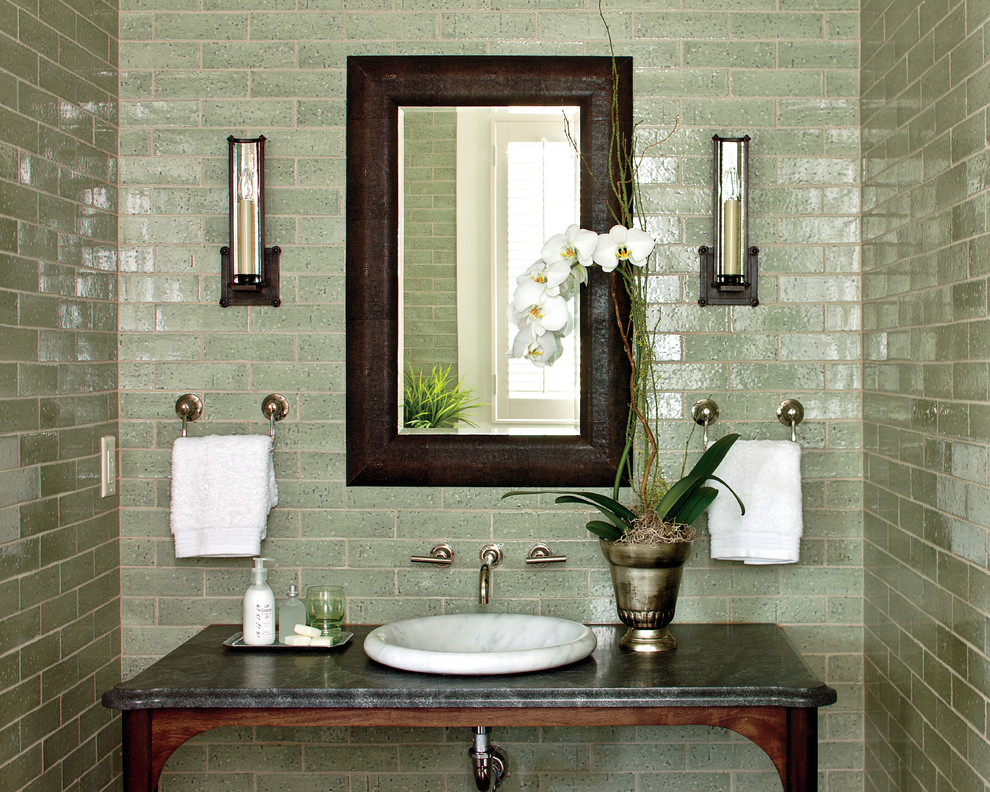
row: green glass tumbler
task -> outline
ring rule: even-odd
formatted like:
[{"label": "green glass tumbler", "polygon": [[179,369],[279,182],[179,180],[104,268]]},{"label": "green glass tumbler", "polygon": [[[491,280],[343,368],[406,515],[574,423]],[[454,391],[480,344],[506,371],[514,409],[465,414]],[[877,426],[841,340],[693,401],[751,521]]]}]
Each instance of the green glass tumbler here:
[{"label": "green glass tumbler", "polygon": [[341,626],[343,621],[345,609],[345,599],[344,590],[342,586],[322,585],[307,587],[305,602],[307,614],[310,625],[319,629],[322,636],[329,636],[335,642],[341,638]]}]

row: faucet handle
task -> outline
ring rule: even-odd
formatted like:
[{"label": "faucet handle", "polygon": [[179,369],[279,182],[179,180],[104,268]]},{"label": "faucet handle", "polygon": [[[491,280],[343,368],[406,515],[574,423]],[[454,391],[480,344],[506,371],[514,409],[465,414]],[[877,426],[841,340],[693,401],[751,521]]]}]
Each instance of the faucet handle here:
[{"label": "faucet handle", "polygon": [[427,563],[439,566],[448,566],[453,563],[454,552],[448,543],[440,543],[432,548],[429,556],[411,556],[411,562]]},{"label": "faucet handle", "polygon": [[554,556],[548,545],[544,543],[537,543],[530,551],[526,559],[526,564],[537,566],[544,566],[550,563],[555,563],[566,562],[566,556]]},{"label": "faucet handle", "polygon": [[497,544],[492,543],[484,546],[480,553],[480,559],[491,567],[499,566],[502,563],[504,556],[501,546]]}]

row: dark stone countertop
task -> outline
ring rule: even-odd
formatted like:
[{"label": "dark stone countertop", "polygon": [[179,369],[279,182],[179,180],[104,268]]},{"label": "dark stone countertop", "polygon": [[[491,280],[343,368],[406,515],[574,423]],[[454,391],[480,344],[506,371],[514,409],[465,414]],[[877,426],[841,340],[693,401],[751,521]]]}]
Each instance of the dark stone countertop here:
[{"label": "dark stone countertop", "polygon": [[362,645],[372,626],[348,626],[355,636],[347,646],[326,651],[230,650],[222,643],[240,629],[234,625],[212,625],[130,680],[122,682],[103,695],[103,705],[120,710],[175,708],[334,708],[577,707],[756,706],[816,707],[835,703],[836,692],[814,676],[782,629],[774,624],[674,624],[670,631],[678,640],[677,650],[655,656],[621,650],[617,642],[626,629],[620,625],[592,626],[600,643],[592,656],[571,665],[539,672],[481,677],[419,674],[385,667],[364,655]]}]

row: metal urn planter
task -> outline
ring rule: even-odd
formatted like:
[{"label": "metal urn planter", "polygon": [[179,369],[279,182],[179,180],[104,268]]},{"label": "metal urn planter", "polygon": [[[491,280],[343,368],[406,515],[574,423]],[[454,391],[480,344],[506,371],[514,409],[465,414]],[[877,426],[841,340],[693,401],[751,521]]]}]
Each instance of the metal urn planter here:
[{"label": "metal urn planter", "polygon": [[622,647],[639,652],[665,652],[676,648],[676,641],[666,628],[674,616],[682,569],[690,554],[692,543],[685,541],[654,545],[600,540],[602,553],[609,562],[619,619],[630,628],[619,642]]}]

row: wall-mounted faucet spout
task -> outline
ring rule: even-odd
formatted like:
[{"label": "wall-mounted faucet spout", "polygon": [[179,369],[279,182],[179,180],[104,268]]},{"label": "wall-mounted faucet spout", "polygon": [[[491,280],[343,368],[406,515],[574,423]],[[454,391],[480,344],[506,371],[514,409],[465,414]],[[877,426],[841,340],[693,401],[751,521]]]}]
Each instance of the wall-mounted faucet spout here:
[{"label": "wall-mounted faucet spout", "polygon": [[488,544],[481,550],[480,557],[483,563],[480,570],[479,589],[479,604],[488,604],[490,599],[491,585],[491,568],[497,566],[502,562],[503,556],[503,552],[500,546],[496,544]]}]

